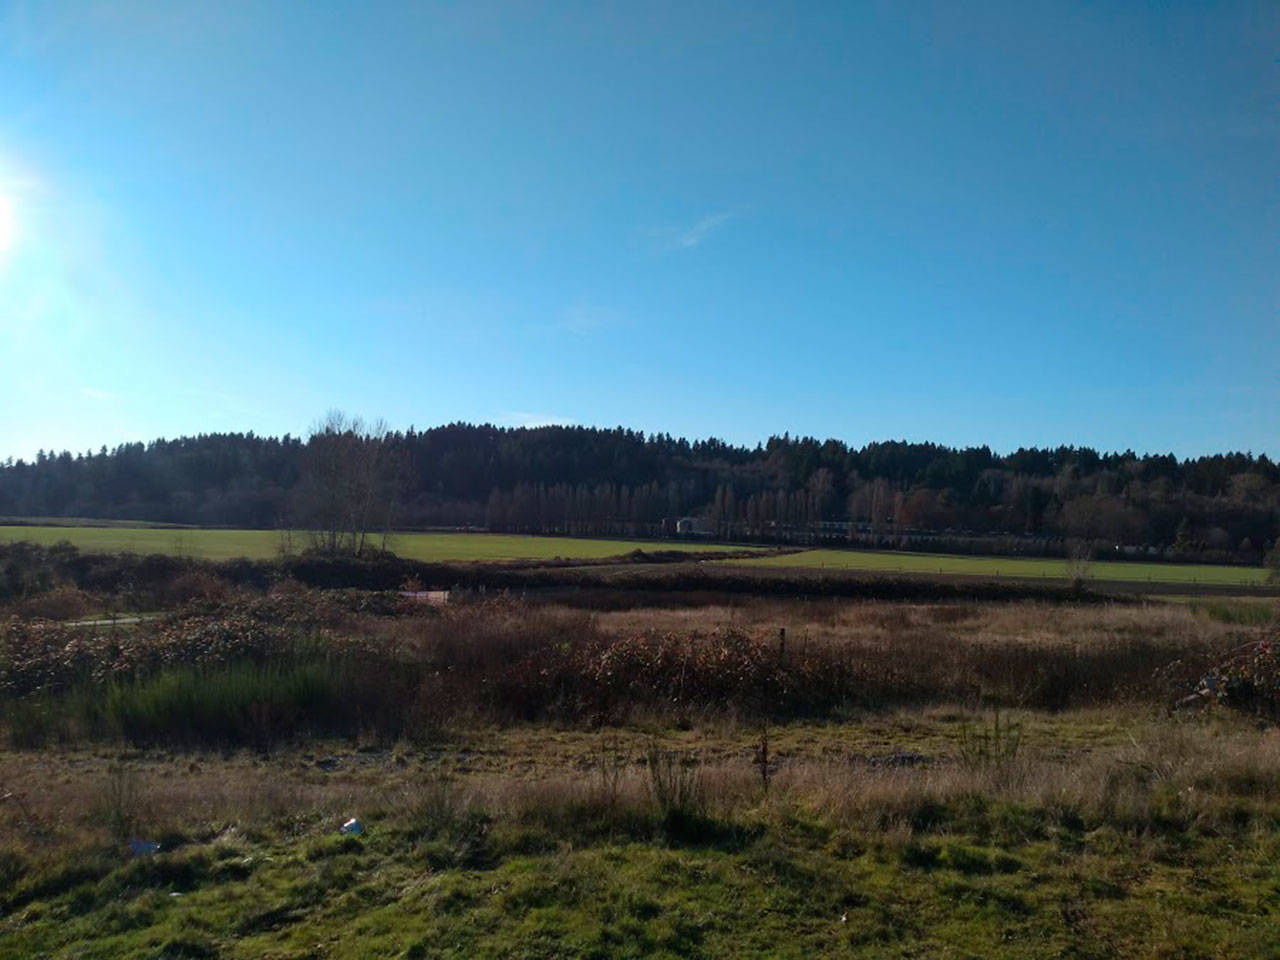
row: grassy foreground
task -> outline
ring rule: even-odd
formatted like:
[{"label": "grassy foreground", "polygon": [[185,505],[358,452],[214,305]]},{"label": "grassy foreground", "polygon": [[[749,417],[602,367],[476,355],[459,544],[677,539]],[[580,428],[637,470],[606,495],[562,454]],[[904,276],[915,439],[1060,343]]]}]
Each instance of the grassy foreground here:
[{"label": "grassy foreground", "polygon": [[[1250,958],[1280,955],[1280,737],[1252,700],[1230,696],[1199,711],[1170,711],[1211,665],[1250,643],[1249,673],[1269,663],[1278,611],[1272,601],[1165,604],[879,603],[767,599],[597,612],[500,598],[433,608],[391,592],[309,591],[287,582],[266,593],[234,592],[209,577],[205,597],[123,630],[72,627],[16,613],[0,625],[0,958],[485,958],[741,957]],[[365,825],[357,836],[338,833],[352,816]]]},{"label": "grassy foreground", "polygon": [[[984,759],[964,752],[964,731],[981,720],[958,710],[776,729],[776,773],[766,794],[752,763],[754,731],[739,729],[569,731],[547,726],[459,731],[431,745],[374,750],[338,743],[275,754],[0,753],[0,780],[24,786],[31,821],[15,810],[0,847],[0,955],[29,958],[683,957],[1265,957],[1280,951],[1280,844],[1276,738],[1230,723],[1162,731],[1141,713],[1015,714],[1024,736],[1017,756]],[[641,759],[654,746],[691,759],[688,794],[662,796]],[[160,841],[160,853],[131,857],[126,843],[133,836]],[[362,836],[340,836],[337,827],[352,815],[363,819]]]},{"label": "grassy foreground", "polygon": [[[941,555],[913,553],[823,549],[732,561],[737,564],[766,567],[847,570],[998,577],[1068,579],[1071,575],[1067,561],[1058,559]],[[1100,580],[1137,582],[1260,585],[1266,582],[1267,572],[1264,568],[1217,565],[1096,561],[1089,565],[1088,577]]]}]

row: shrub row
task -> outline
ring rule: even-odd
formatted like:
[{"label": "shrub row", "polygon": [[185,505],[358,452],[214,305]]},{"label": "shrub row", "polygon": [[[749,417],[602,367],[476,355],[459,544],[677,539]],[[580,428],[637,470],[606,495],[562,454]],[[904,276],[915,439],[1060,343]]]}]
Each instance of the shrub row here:
[{"label": "shrub row", "polygon": [[[320,731],[400,736],[424,734],[462,718],[502,722],[555,719],[609,723],[644,714],[676,719],[714,713],[782,719],[907,704],[979,702],[1014,707],[1053,709],[1134,699],[1166,704],[1224,653],[1219,639],[1196,644],[1181,636],[1117,632],[1080,642],[1078,637],[990,642],[979,634],[954,631],[944,617],[927,626],[797,643],[732,629],[609,635],[589,613],[500,599],[437,611],[393,595],[300,591],[279,595],[202,601],[163,619],[114,633],[15,619],[0,624],[0,694],[10,729],[23,728],[19,740],[39,737],[118,736],[141,743],[167,736],[177,742],[255,742]],[[1173,660],[1178,668],[1156,677]]]},{"label": "shrub row", "polygon": [[284,579],[323,589],[397,590],[410,579],[430,587],[548,591],[583,590],[624,590],[664,594],[707,591],[729,594],[824,597],[917,601],[979,600],[984,601],[1031,600],[1058,602],[1101,599],[1079,588],[1049,583],[874,576],[853,572],[760,571],[695,562],[686,553],[638,551],[614,560],[484,563],[425,563],[382,553],[359,557],[307,553],[270,560],[239,559],[217,562],[159,554],[148,555],[83,553],[67,542],[46,547],[27,542],[0,544],[0,602],[12,602],[63,586],[130,599],[136,608],[168,607],[211,591],[210,576],[225,584],[263,590]]}]

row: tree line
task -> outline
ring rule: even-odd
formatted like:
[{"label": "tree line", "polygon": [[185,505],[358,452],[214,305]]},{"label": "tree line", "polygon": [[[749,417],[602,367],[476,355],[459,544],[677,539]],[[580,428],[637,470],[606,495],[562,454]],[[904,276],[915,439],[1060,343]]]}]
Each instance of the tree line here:
[{"label": "tree line", "polygon": [[128,444],[78,454],[42,452],[32,461],[10,459],[0,464],[0,517],[84,517],[252,527],[304,527],[322,532],[332,547],[365,545],[370,529],[468,527],[514,532],[654,536],[674,534],[676,518],[698,517],[697,531],[733,539],[787,542],[837,542],[892,547],[1062,554],[1070,540],[1124,548],[1125,555],[1254,562],[1280,537],[1280,468],[1265,455],[1230,453],[1181,460],[1171,455],[1098,452],[1086,447],[1026,448],[1002,455],[983,447],[953,448],[930,443],[880,442],[855,447],[837,440],[779,435],[753,447],[628,430],[562,426],[512,428],[456,423],[425,430],[393,431],[334,414],[305,437],[220,433]]}]

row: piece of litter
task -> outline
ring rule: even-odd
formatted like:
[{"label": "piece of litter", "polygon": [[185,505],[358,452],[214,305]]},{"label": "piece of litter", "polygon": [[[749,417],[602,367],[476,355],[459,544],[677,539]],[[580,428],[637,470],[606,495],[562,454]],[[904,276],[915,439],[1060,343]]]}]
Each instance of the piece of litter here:
[{"label": "piece of litter", "polygon": [[129,850],[132,856],[143,856],[156,854],[160,848],[160,844],[157,842],[134,839],[129,841]]},{"label": "piece of litter", "polygon": [[360,834],[364,832],[364,826],[358,819],[352,818],[345,822],[341,827],[339,832],[344,835],[353,834]]}]

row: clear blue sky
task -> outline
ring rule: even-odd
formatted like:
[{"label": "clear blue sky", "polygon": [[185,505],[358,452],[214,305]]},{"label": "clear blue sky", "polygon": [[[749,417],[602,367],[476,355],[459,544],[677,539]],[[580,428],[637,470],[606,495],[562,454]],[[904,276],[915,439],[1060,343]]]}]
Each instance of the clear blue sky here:
[{"label": "clear blue sky", "polygon": [[752,442],[782,431],[853,441],[895,438],[995,446],[1078,444],[1190,455],[1233,448],[1280,455],[1280,4],[1260,3],[723,3],[550,4],[53,2],[0,4],[0,457],[205,431],[302,432],[330,407],[419,427],[457,419],[511,424],[562,421]]}]

